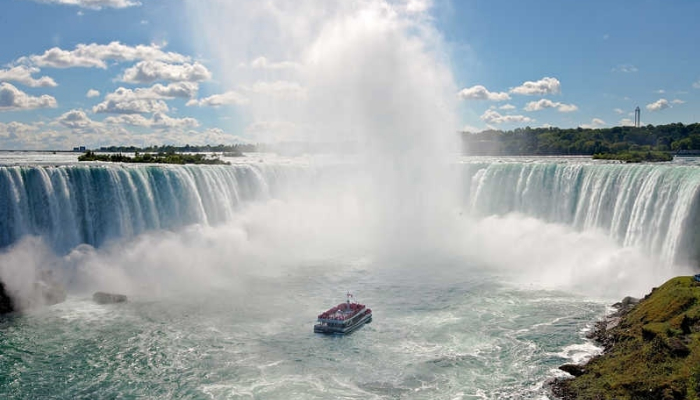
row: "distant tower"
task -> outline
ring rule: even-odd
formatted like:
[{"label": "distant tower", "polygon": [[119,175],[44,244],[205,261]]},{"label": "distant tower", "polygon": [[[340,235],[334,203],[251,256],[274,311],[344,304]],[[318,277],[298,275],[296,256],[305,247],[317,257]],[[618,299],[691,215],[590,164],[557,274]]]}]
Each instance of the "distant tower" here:
[{"label": "distant tower", "polygon": [[640,127],[641,120],[640,122],[641,115],[641,112],[639,107],[637,106],[635,109],[635,117],[634,126],[638,128]]}]

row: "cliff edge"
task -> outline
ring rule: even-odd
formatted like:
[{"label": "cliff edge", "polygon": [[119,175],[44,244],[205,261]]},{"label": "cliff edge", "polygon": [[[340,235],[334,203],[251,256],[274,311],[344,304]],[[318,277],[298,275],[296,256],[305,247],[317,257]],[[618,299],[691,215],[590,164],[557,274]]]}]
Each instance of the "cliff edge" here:
[{"label": "cliff edge", "polygon": [[593,338],[604,346],[603,354],[576,368],[565,366],[564,370],[570,369],[576,377],[556,379],[552,384],[552,392],[558,397],[565,400],[626,399],[700,400],[700,284],[691,277],[676,277],[656,288],[636,305],[621,308],[616,314],[597,324]]}]

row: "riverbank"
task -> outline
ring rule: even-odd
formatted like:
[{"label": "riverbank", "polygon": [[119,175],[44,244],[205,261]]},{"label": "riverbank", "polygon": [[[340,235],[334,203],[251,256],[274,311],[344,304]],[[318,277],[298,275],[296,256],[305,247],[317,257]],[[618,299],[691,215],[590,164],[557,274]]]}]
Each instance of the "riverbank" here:
[{"label": "riverbank", "polygon": [[603,354],[580,366],[563,365],[562,369],[576,376],[572,378],[559,378],[552,383],[552,391],[559,399],[567,400],[620,399],[641,399],[698,400],[700,391],[700,282],[694,281],[692,277],[676,277],[656,288],[636,305],[631,302],[598,324],[592,337],[605,348]]}]

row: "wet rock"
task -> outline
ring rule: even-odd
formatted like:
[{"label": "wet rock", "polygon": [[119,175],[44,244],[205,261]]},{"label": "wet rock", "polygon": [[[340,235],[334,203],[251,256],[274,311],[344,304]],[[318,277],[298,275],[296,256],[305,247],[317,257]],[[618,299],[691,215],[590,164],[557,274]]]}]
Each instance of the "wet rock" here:
[{"label": "wet rock", "polygon": [[12,300],[6,292],[4,284],[0,281],[0,315],[9,313],[14,311],[14,305]]},{"label": "wet rock", "polygon": [[125,302],[127,301],[127,296],[120,294],[109,293],[103,292],[97,292],[93,294],[93,299],[96,303],[101,304],[109,304]]},{"label": "wet rock", "polygon": [[575,377],[582,376],[585,371],[584,367],[583,365],[571,364],[565,364],[561,366],[560,365],[559,369],[570,374],[571,375]]}]

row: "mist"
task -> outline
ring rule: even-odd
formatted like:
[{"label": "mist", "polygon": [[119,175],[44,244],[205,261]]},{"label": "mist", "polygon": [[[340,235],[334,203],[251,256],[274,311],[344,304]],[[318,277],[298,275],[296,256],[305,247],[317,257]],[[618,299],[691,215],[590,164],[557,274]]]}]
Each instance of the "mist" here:
[{"label": "mist", "polygon": [[305,173],[286,182],[274,198],[255,201],[237,209],[231,220],[211,225],[192,225],[178,231],[153,231],[133,237],[115,240],[97,249],[83,244],[66,254],[55,254],[38,238],[29,238],[2,253],[2,279],[26,297],[36,272],[46,268],[61,272],[63,282],[76,293],[104,290],[148,297],[218,287],[242,291],[253,276],[282,276],[313,265],[370,265],[374,269],[400,264],[406,268],[445,269],[456,275],[469,275],[475,266],[491,268],[517,284],[603,296],[641,294],[662,278],[677,272],[672,268],[660,270],[655,259],[640,249],[621,247],[600,231],[583,231],[516,215],[478,219],[468,217],[464,210],[458,161],[461,148],[458,135],[457,90],[451,70],[447,45],[433,24],[430,1],[261,1],[187,0],[186,5],[195,42],[230,91],[247,100],[239,108],[249,122],[245,134],[254,142],[356,143],[347,154],[336,154],[330,163],[309,155]]}]

